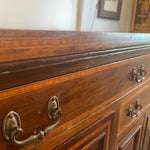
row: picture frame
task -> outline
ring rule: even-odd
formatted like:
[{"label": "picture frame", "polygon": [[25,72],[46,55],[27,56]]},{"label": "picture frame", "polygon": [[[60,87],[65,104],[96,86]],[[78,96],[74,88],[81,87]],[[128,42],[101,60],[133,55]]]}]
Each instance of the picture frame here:
[{"label": "picture frame", "polygon": [[132,15],[133,13],[131,24],[130,32],[133,33],[150,33],[150,15],[149,17],[150,9],[150,1],[148,0],[135,0],[133,6],[133,11]]},{"label": "picture frame", "polygon": [[120,20],[121,9],[122,5],[122,0],[99,0],[98,7],[98,18],[104,18],[116,20]]}]

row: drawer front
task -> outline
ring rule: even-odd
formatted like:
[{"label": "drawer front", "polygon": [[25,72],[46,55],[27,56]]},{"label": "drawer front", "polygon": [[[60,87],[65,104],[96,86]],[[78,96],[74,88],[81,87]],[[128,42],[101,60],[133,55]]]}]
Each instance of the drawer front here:
[{"label": "drawer front", "polygon": [[[2,129],[2,123],[5,117],[9,111],[13,111],[17,112],[20,116],[24,133],[20,138],[23,139],[30,136],[34,132],[37,130],[42,129],[42,130],[54,122],[50,121],[47,115],[47,107],[49,99],[54,96],[57,96],[59,100],[60,106],[62,110],[62,116],[61,121],[56,130],[49,135],[43,139],[46,139],[70,126],[76,122],[82,119],[96,110],[111,102],[124,93],[136,86],[138,82],[129,80],[129,77],[134,67],[138,67],[144,64],[147,69],[147,74],[146,79],[149,75],[149,68],[147,68],[149,59],[149,56],[145,56],[116,63],[105,66],[95,68],[84,71],[55,78],[27,85],[12,89],[1,91],[0,96],[0,108],[1,112],[0,117],[0,126]],[[0,134],[0,139],[1,145],[3,149],[10,149],[7,147],[11,145],[11,149],[16,149],[19,147],[13,146],[3,138],[2,134]]]},{"label": "drawer front", "polygon": [[126,129],[126,127],[128,127],[133,121],[139,117],[140,117],[140,116],[145,109],[146,107],[147,109],[149,102],[150,104],[149,99],[149,97],[150,85],[148,85],[142,89],[141,90],[136,92],[135,94],[128,98],[122,103],[120,115],[120,128],[119,130],[120,132]]},{"label": "drawer front", "polygon": [[[27,84],[63,75],[96,67],[103,65],[109,64],[113,62],[124,60],[130,58],[136,57],[142,55],[146,55],[150,53],[150,48],[148,40],[149,35],[141,34],[140,35],[134,34],[108,34],[73,32],[56,32],[22,31],[12,31],[0,30],[1,37],[0,46],[0,90],[2,90]],[[28,34],[25,33],[28,32]]]}]

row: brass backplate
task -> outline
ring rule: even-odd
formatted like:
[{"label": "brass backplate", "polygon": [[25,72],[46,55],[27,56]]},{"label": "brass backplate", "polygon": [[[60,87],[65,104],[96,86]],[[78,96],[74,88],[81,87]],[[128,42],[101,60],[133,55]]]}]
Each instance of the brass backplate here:
[{"label": "brass backplate", "polygon": [[54,97],[51,97],[48,103],[48,115],[50,119],[55,119],[58,111],[60,110],[59,103],[59,101],[57,97],[56,96],[52,96]]},{"label": "brass backplate", "polygon": [[10,111],[6,116],[3,121],[3,125],[2,129],[3,135],[5,138],[5,139],[9,141],[10,140],[10,136],[12,131],[11,130],[13,126],[13,128],[16,127],[21,127],[21,122],[20,117],[16,112],[12,111]]}]

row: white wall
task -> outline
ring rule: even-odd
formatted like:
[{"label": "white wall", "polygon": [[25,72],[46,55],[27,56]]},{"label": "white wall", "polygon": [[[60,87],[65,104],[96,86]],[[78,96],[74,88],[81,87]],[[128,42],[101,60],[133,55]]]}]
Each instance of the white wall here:
[{"label": "white wall", "polygon": [[[97,17],[97,12],[95,12],[96,5],[98,1],[99,0],[0,0],[0,28],[11,29],[36,29],[59,30],[76,30],[76,22],[77,6],[77,2],[79,2],[83,1],[83,12],[80,24],[79,27],[81,24],[81,31],[90,31],[91,26],[93,19],[95,13]],[[133,0],[122,0],[123,2],[121,13],[121,17],[120,21],[118,21],[107,19],[100,19],[95,17],[94,23],[92,29],[92,31],[113,32],[128,32],[130,27],[130,23],[132,14]]]},{"label": "white wall", "polygon": [[[98,1],[99,0],[84,0],[82,19],[81,27],[81,31],[90,31],[90,30],[94,31],[111,32],[129,32],[130,28],[130,27],[132,16],[133,0],[122,0],[122,6],[120,19],[119,21],[107,19],[97,18],[97,14],[96,5]],[[95,16],[94,22],[93,26],[92,24],[94,16]],[[92,30],[91,28],[92,26]]]},{"label": "white wall", "polygon": [[16,29],[39,29],[60,30],[75,30],[76,26],[76,0],[0,0],[0,26],[1,30],[2,28],[9,29],[7,28]]}]

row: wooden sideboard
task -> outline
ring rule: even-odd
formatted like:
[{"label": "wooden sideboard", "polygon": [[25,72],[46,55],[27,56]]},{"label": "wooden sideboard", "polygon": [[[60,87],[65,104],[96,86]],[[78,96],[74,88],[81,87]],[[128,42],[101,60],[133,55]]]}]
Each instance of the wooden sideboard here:
[{"label": "wooden sideboard", "polygon": [[74,32],[52,31],[16,30],[0,30],[0,126],[1,130],[0,139],[0,146],[2,150],[24,150],[28,149],[39,150],[130,150],[149,150],[150,148],[150,51],[150,34],[106,33]]}]

